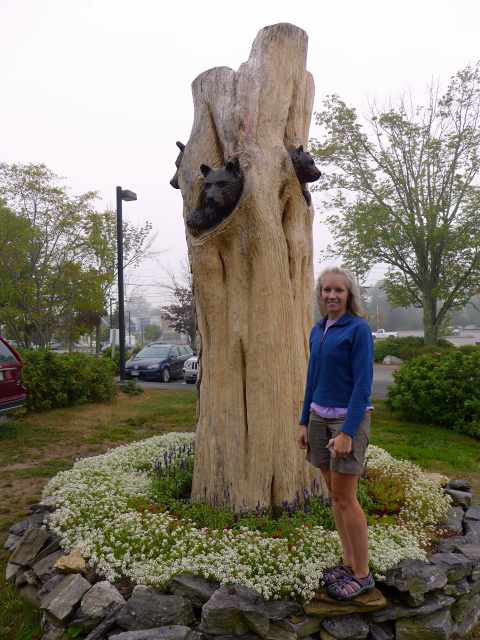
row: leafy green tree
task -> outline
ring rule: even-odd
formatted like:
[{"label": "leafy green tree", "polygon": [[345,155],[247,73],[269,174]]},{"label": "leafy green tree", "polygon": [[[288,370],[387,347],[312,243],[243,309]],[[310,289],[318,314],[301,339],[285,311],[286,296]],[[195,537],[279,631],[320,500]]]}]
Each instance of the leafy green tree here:
[{"label": "leafy green tree", "polygon": [[84,223],[85,218],[92,209],[96,195],[92,192],[76,197],[69,196],[67,188],[61,184],[61,179],[43,165],[9,165],[0,162],[0,196],[6,204],[0,211],[0,282],[7,300],[4,320],[14,334],[22,335],[21,340],[28,345],[30,335],[35,334],[41,346],[45,345],[59,321],[74,310],[91,310],[100,306],[103,276],[93,271],[87,257],[88,235]]},{"label": "leafy green tree", "polygon": [[161,327],[157,324],[150,324],[145,327],[144,333],[144,337],[146,341],[150,342],[158,340],[162,335],[163,332]]},{"label": "leafy green tree", "polygon": [[385,289],[392,307],[413,305],[422,309],[426,345],[436,345],[440,326],[448,311],[460,309],[478,290],[480,275],[480,189],[478,182],[480,162],[480,63],[460,71],[453,77],[445,94],[441,95],[437,86],[430,85],[427,106],[414,106],[410,96],[402,96],[383,107],[374,103],[365,117],[366,131],[358,118],[355,109],[347,106],[338,96],[328,96],[321,113],[316,114],[317,123],[324,128],[324,138],[313,141],[312,153],[317,161],[337,168],[326,172],[321,189],[330,192],[323,203],[328,213],[327,222],[335,240],[335,248],[329,247],[323,254],[330,256],[342,256],[345,264],[361,276],[375,264],[383,263],[389,266],[386,278]]}]

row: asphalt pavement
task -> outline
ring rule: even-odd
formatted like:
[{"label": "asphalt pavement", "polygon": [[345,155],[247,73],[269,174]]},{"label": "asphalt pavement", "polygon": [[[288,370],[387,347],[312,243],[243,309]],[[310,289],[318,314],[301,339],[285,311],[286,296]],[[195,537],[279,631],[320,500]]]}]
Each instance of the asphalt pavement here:
[{"label": "asphalt pavement", "polygon": [[[386,392],[387,386],[393,384],[392,373],[397,367],[393,365],[374,364],[374,375],[371,398],[374,399],[382,399],[386,397]],[[137,382],[142,388],[160,391],[165,390],[196,391],[196,384],[188,384],[182,379],[175,379],[168,383],[152,382],[137,380]]]}]

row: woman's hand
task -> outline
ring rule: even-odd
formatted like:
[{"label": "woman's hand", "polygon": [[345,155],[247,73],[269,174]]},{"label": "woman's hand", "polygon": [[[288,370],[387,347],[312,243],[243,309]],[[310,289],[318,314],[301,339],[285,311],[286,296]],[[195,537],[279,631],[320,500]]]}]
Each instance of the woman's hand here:
[{"label": "woman's hand", "polygon": [[300,429],[298,438],[298,442],[300,449],[308,449],[308,430],[306,426],[304,425],[300,425]]},{"label": "woman's hand", "polygon": [[352,448],[352,437],[342,431],[338,436],[330,440],[326,446],[327,450],[334,446],[334,449],[332,453],[332,458],[339,458],[349,454]]}]

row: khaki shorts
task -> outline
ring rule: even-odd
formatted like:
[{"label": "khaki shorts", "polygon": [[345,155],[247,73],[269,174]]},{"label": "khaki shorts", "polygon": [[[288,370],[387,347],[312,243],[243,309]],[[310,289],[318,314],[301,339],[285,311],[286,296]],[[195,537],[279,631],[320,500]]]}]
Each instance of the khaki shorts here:
[{"label": "khaki shorts", "polygon": [[315,467],[348,474],[361,474],[366,451],[369,441],[371,410],[365,412],[364,416],[352,441],[352,449],[349,454],[340,458],[332,458],[330,453],[326,446],[329,440],[339,435],[344,422],[344,418],[336,419],[323,418],[310,409],[310,416],[308,428],[308,438],[309,446],[307,451],[306,460]]}]

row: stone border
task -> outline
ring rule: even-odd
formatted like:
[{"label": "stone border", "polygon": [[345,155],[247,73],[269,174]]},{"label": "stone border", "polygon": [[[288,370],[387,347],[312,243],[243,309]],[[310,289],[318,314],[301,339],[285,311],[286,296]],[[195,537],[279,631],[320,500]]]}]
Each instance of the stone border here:
[{"label": "stone border", "polygon": [[[336,640],[418,640],[446,640],[456,631],[461,637],[470,631],[480,618],[480,509],[467,481],[453,479],[444,491],[453,498],[446,526],[459,535],[439,541],[438,552],[431,556],[427,564],[419,560],[404,560],[387,572],[385,579],[372,594],[364,594],[351,603],[338,603],[330,599],[322,587],[308,604],[280,600],[264,601],[258,592],[241,585],[220,586],[218,582],[188,575],[176,575],[164,591],[144,585],[136,586],[127,602],[115,586],[101,579],[94,570],[88,569],[78,550],[65,557],[56,534],[47,530],[51,515],[55,508],[48,500],[31,506],[24,521],[12,526],[4,548],[12,553],[7,565],[6,578],[18,588],[18,594],[43,610],[42,627],[44,640],[65,640],[65,631],[70,627],[81,629],[87,640],[250,640],[257,638],[267,640]],[[388,603],[384,596],[394,596],[394,603]]]}]

